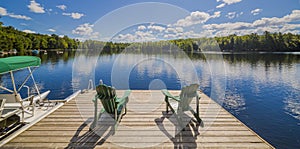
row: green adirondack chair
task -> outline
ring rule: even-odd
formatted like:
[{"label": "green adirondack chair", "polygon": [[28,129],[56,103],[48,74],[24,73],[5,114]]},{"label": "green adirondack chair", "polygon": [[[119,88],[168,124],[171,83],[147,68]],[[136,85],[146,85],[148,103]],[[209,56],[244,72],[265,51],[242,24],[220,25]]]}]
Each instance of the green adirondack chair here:
[{"label": "green adirondack chair", "polygon": [[[101,84],[96,87],[97,94],[96,94],[94,100],[93,98],[94,106],[94,120],[91,126],[90,125],[90,130],[96,127],[98,121],[102,114],[105,112],[111,115],[115,120],[115,129],[116,129],[123,115],[125,115],[127,111],[126,105],[128,102],[131,91],[129,90],[125,91],[123,97],[119,98],[117,97],[116,92],[114,88],[106,85],[105,84]],[[98,99],[100,100],[103,106],[103,107],[98,114],[98,106],[97,108]]]},{"label": "green adirondack chair", "polygon": [[[199,87],[199,85],[197,84],[191,84],[191,85],[184,87],[183,87],[179,96],[174,96],[170,94],[168,90],[165,89],[161,91],[165,95],[166,109],[167,114],[169,111],[169,107],[172,112],[173,112],[175,117],[178,122],[179,125],[183,130],[185,127],[182,120],[182,116],[183,112],[188,111],[190,111],[194,116],[199,124],[200,125],[202,126],[203,124],[201,119],[199,116],[199,101],[200,99],[198,94],[197,91]],[[190,105],[191,102],[193,98],[196,98],[196,113]],[[178,103],[179,104],[173,105],[172,105],[170,100],[172,100]]]}]

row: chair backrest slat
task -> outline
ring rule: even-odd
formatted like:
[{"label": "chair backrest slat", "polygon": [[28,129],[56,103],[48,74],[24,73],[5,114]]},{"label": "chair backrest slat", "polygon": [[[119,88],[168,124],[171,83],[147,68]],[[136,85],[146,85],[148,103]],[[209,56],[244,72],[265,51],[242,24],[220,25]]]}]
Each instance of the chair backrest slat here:
[{"label": "chair backrest slat", "polygon": [[104,84],[101,84],[97,86],[96,89],[98,97],[100,100],[106,112],[113,114],[116,107],[115,102],[116,98],[115,89],[111,87]]},{"label": "chair backrest slat", "polygon": [[188,86],[182,88],[180,95],[180,99],[181,101],[179,106],[185,111],[186,110],[188,110],[188,108],[191,102],[194,97],[197,97],[197,91],[199,87],[199,85],[197,84],[192,84]]}]

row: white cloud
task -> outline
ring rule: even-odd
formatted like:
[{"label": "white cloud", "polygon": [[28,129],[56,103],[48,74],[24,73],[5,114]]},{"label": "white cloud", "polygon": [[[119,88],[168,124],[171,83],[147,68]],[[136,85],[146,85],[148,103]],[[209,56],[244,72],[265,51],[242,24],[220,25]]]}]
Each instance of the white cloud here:
[{"label": "white cloud", "polygon": [[62,15],[69,16],[73,18],[74,19],[79,19],[85,15],[81,13],[62,13]]},{"label": "white cloud", "polygon": [[79,19],[83,16],[85,15],[81,13],[71,13],[71,17],[74,19]]},{"label": "white cloud", "polygon": [[223,2],[229,5],[243,1],[241,0],[222,0]]},{"label": "white cloud", "polygon": [[46,31],[55,32],[57,31],[54,29],[49,29]]},{"label": "white cloud", "polygon": [[214,24],[208,24],[203,26],[204,29],[215,30],[240,30],[250,28],[252,27],[252,24],[251,23],[241,22],[236,22],[234,23],[230,23]]},{"label": "white cloud", "polygon": [[25,29],[27,30],[23,30],[23,32],[28,33],[37,33],[35,31],[29,30]]},{"label": "white cloud", "polygon": [[282,19],[286,22],[293,22],[300,21],[300,10],[293,10],[291,14],[289,15],[284,16]]},{"label": "white cloud", "polygon": [[23,15],[21,15],[9,14],[10,17],[18,19],[31,20],[31,18]]},{"label": "white cloud", "polygon": [[212,31],[216,36],[226,36],[231,34],[244,35],[254,33],[262,34],[265,31],[273,32],[292,33],[299,33],[300,25],[300,24],[288,24],[295,22],[300,21],[300,10],[293,10],[292,13],[285,16],[281,18],[274,17],[270,18],[262,18],[258,20],[253,21],[252,23],[244,22],[225,23],[219,24],[211,24],[203,25],[203,29]]},{"label": "white cloud", "polygon": [[262,13],[262,9],[256,8],[258,9],[255,9],[251,11],[251,14],[256,15],[258,15],[261,11]]},{"label": "white cloud", "polygon": [[[215,12],[211,15],[207,13],[197,11],[192,13],[184,18],[177,21],[176,23],[167,25],[167,27],[151,24],[148,26],[142,25],[138,26],[133,32],[121,34],[116,37],[116,42],[139,42],[163,40],[171,39],[186,38],[199,38],[203,37],[226,36],[231,34],[244,35],[254,33],[262,34],[266,31],[272,32],[293,33],[300,33],[300,24],[292,24],[300,20],[300,10],[294,10],[289,14],[280,18],[275,17],[271,18],[263,18],[256,20],[252,22],[232,22],[217,24],[205,24],[209,19],[216,18],[221,16],[221,11]],[[238,17],[244,14],[243,12],[231,12],[226,15],[226,17],[233,18]],[[194,26],[196,25],[203,25],[201,26]]]},{"label": "white cloud", "polygon": [[165,30],[165,28],[161,26],[153,25],[149,25],[147,28],[154,31],[158,31],[161,32]]},{"label": "white cloud", "polygon": [[79,25],[75,30],[72,30],[73,35],[74,34],[83,35],[90,35],[93,31],[93,26],[95,26],[88,23],[84,23],[86,24]]},{"label": "white cloud", "polygon": [[214,12],[214,15],[211,16],[211,18],[217,18],[221,16],[221,11]]},{"label": "white cloud", "polygon": [[30,5],[28,5],[28,9],[29,8],[31,12],[38,13],[45,13],[45,11],[43,7],[38,3],[37,3],[33,0],[31,2],[30,0]]},{"label": "white cloud", "polygon": [[221,8],[225,6],[227,4],[223,3],[218,5],[217,4],[216,8]]},{"label": "white cloud", "polygon": [[221,2],[224,2],[215,7],[217,8],[221,8],[225,6],[225,5],[229,5],[243,1],[241,0],[217,0],[217,2],[223,1]]},{"label": "white cloud", "polygon": [[281,18],[274,17],[272,18],[262,18],[253,22],[253,26],[257,27],[268,26],[275,26],[282,25],[284,24],[284,20]]},{"label": "white cloud", "polygon": [[3,16],[9,16],[9,17],[18,19],[31,20],[31,18],[27,16],[23,15],[17,15],[13,13],[8,13],[6,9],[2,7],[0,7],[0,15]]},{"label": "white cloud", "polygon": [[6,16],[7,14],[7,12],[5,8],[1,7],[0,8],[0,15],[2,16]]},{"label": "white cloud", "polygon": [[238,17],[244,13],[242,12],[239,13],[235,12],[228,12],[226,16],[227,18],[232,19]]},{"label": "white cloud", "polygon": [[153,41],[158,40],[154,34],[151,34],[154,32],[148,31],[145,32],[141,31],[135,31],[137,32],[130,34],[132,33],[122,34],[118,35],[118,36],[115,40],[114,42],[142,42]]},{"label": "white cloud", "polygon": [[195,11],[196,12],[192,12],[190,15],[183,19],[178,20],[175,25],[177,26],[188,27],[186,26],[191,26],[197,24],[205,23],[210,17],[210,15],[209,14],[205,12]]},{"label": "white cloud", "polygon": [[98,33],[100,32],[94,32],[93,29],[94,25],[87,23],[80,25],[74,30],[72,30],[72,33],[75,34],[83,36],[86,36],[87,38],[91,38],[93,39],[98,38],[100,34]]},{"label": "white cloud", "polygon": [[141,26],[138,26],[138,30],[145,30],[147,28],[143,25],[139,25]]},{"label": "white cloud", "polygon": [[227,18],[231,19],[235,18],[236,14],[236,12],[228,12],[226,16]]},{"label": "white cloud", "polygon": [[65,5],[57,5],[56,7],[64,11],[65,9],[66,11],[67,6]]},{"label": "white cloud", "polygon": [[291,32],[293,30],[297,29],[299,33],[300,25],[300,24],[287,24],[283,26],[280,30],[280,32],[284,32],[282,33],[287,32]]}]

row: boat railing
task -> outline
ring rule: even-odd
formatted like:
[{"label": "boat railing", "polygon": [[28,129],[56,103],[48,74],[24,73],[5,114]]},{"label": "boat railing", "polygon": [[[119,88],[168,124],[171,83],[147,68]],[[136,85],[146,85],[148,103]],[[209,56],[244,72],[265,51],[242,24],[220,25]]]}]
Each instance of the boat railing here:
[{"label": "boat railing", "polygon": [[25,88],[27,88],[27,97],[31,96],[30,95],[30,87],[26,85],[22,86]]},{"label": "boat railing", "polygon": [[93,84],[93,80],[91,78],[89,81],[87,90],[93,90],[94,86]]}]

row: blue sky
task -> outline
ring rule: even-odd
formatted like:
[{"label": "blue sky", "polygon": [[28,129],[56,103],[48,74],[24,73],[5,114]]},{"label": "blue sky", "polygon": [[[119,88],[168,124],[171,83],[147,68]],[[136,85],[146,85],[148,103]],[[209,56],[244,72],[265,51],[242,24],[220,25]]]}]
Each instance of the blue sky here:
[{"label": "blue sky", "polygon": [[196,0],[155,0],[157,1],[127,0],[48,0],[0,0],[0,20],[6,26],[10,25],[22,31],[36,33],[66,35],[73,38],[108,40],[115,36],[120,40],[136,41],[137,37],[140,40],[154,40],[159,37],[163,37],[168,39],[210,36],[222,36],[234,33],[240,35],[251,33],[261,33],[266,30],[272,32],[283,32],[300,33],[300,0]]}]

